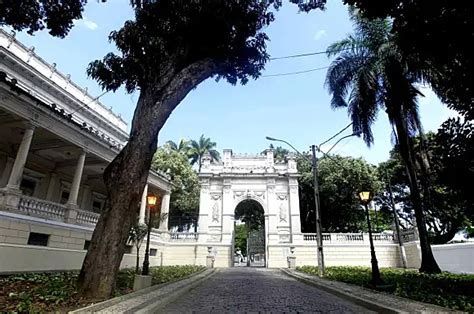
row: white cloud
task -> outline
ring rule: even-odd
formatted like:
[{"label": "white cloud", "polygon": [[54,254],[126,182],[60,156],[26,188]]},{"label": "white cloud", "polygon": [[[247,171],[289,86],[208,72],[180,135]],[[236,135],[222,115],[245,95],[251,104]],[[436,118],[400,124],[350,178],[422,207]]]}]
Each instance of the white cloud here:
[{"label": "white cloud", "polygon": [[318,40],[327,35],[326,30],[322,29],[323,30],[319,30],[315,33],[314,38],[316,40]]},{"label": "white cloud", "polygon": [[81,20],[76,20],[75,23],[79,25],[81,25],[93,31],[97,29],[98,27],[98,25],[94,22],[88,19],[86,18],[88,17],[83,17],[83,19]]}]

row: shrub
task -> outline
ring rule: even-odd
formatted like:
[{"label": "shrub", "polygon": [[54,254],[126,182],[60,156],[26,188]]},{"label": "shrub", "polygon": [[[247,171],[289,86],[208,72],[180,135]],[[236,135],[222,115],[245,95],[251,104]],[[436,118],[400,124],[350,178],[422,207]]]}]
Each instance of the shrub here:
[{"label": "shrub", "polygon": [[[387,268],[380,268],[382,279],[392,288],[383,290],[385,291],[400,296],[457,310],[468,311],[474,311],[474,275],[455,274],[444,272],[440,274],[430,274],[420,273],[415,270],[410,270]],[[369,288],[374,288],[370,283],[371,277],[371,269],[367,267],[327,267],[325,277],[329,279],[353,284]],[[297,267],[297,270],[306,273],[313,275],[318,275],[318,267],[308,266]]]}]

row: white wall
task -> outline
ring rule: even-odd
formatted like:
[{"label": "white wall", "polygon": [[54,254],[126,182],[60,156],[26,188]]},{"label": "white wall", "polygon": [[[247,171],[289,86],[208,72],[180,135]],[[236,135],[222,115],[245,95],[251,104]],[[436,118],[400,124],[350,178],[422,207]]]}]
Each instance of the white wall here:
[{"label": "white wall", "polygon": [[438,264],[443,271],[447,271],[455,273],[465,273],[474,274],[474,243],[460,243],[456,244],[433,245],[432,247],[433,253]]}]

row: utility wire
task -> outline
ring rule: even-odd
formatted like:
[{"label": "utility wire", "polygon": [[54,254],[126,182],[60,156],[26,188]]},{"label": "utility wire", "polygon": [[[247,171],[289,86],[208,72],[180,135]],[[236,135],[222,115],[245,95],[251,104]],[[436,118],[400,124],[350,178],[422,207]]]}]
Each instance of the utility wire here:
[{"label": "utility wire", "polygon": [[317,71],[322,70],[329,68],[329,66],[325,66],[323,67],[315,68],[307,70],[291,72],[281,73],[272,74],[266,75],[262,75],[262,77],[270,77],[285,76],[301,74]]},{"label": "utility wire", "polygon": [[334,52],[338,52],[348,50],[350,50],[357,47],[349,47],[351,48],[335,49],[331,51],[328,50],[324,51],[320,51],[308,53],[299,54],[291,55],[284,56],[274,57],[269,58],[270,61],[285,59],[296,58],[312,56],[316,55],[320,55]]}]

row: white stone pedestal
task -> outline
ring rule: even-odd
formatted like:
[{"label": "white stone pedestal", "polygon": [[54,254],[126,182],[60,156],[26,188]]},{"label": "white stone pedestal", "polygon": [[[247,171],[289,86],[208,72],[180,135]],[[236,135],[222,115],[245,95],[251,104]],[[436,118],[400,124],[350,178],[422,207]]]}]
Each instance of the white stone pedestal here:
[{"label": "white stone pedestal", "polygon": [[140,275],[136,274],[134,279],[133,290],[135,291],[143,289],[151,286],[152,282],[152,276],[147,275],[149,276]]}]

